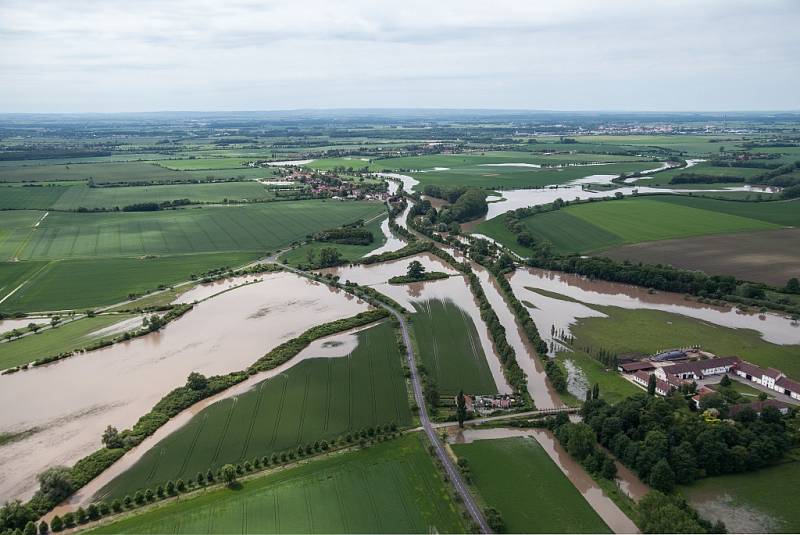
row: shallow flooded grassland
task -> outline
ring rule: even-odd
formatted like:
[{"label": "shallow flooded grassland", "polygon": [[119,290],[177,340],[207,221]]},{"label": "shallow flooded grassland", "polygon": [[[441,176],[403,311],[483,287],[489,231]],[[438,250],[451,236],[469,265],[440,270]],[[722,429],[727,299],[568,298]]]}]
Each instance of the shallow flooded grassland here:
[{"label": "shallow flooded grassland", "polygon": [[552,326],[558,332],[570,333],[570,327],[578,318],[605,317],[604,313],[591,307],[591,305],[608,306],[631,310],[655,310],[684,316],[722,327],[754,330],[765,341],[780,345],[791,345],[800,344],[800,327],[790,319],[778,314],[743,312],[736,308],[706,304],[691,300],[680,294],[665,292],[652,292],[645,288],[624,284],[593,280],[576,275],[530,268],[517,270],[508,278],[517,298],[530,304],[529,311],[543,336],[550,335]]},{"label": "shallow flooded grassland", "polygon": [[169,391],[185,382],[186,376],[193,371],[213,375],[244,369],[275,346],[318,324],[351,316],[368,308],[366,304],[345,293],[288,273],[264,274],[261,282],[240,287],[203,302],[161,331],[124,343],[21,373],[0,377],[0,405],[19,409],[0,413],[0,433],[17,433],[32,429],[38,430],[24,439],[0,447],[0,499],[28,498],[36,488],[35,475],[48,467],[61,464],[68,465],[99,448],[102,432],[108,424],[121,429],[129,427]]}]

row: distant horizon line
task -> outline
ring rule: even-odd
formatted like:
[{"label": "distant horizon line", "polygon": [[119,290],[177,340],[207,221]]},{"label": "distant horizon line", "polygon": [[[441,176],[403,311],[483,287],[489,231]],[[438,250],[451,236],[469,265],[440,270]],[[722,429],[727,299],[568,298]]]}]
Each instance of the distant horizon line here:
[{"label": "distant horizon line", "polygon": [[525,108],[457,107],[423,107],[326,107],[312,108],[306,107],[266,109],[239,109],[235,110],[203,109],[182,110],[174,109],[123,111],[0,111],[0,116],[26,115],[30,116],[61,115],[67,116],[92,115],[135,115],[158,114],[265,114],[319,113],[321,112],[348,113],[411,112],[482,113],[512,114],[516,113],[539,114],[590,114],[605,115],[620,114],[643,115],[708,115],[779,114],[800,115],[800,109],[752,109],[730,110],[631,110],[619,109],[597,110],[590,109],[572,110]]}]

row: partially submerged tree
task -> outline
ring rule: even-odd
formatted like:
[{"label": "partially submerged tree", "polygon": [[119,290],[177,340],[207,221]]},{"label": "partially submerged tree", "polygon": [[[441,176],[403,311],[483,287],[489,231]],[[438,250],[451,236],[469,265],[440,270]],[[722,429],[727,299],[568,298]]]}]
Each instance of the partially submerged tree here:
[{"label": "partially submerged tree", "polygon": [[408,264],[407,273],[408,277],[415,279],[420,279],[424,276],[425,268],[419,261],[415,260]]}]

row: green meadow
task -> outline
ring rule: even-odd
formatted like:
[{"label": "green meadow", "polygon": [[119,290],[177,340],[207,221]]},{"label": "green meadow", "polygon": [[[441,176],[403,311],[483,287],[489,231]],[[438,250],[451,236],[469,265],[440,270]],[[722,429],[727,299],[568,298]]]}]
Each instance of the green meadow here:
[{"label": "green meadow", "polygon": [[194,478],[198,472],[218,468],[227,463],[239,463],[291,450],[322,440],[332,440],[369,427],[394,423],[401,427],[412,423],[401,359],[391,324],[385,322],[358,333],[358,347],[347,357],[306,359],[284,373],[259,383],[244,394],[217,402],[197,414],[185,425],[158,443],[130,468],[100,491],[97,497],[119,497],[172,480]]},{"label": "green meadow", "polygon": [[463,389],[465,393],[493,394],[498,392],[486,358],[497,358],[493,355],[485,355],[474,323],[467,313],[450,301],[430,300],[422,303],[414,303],[416,312],[412,317],[412,325],[416,337],[420,359],[430,377],[435,380],[440,394],[453,396]]},{"label": "green meadow", "polygon": [[[796,202],[750,203],[682,196],[669,196],[665,195],[592,202],[573,205],[556,211],[533,215],[523,220],[524,227],[537,239],[550,241],[556,251],[563,253],[598,251],[619,245],[695,236],[775,229],[800,222],[800,205]],[[477,230],[504,243],[521,254],[527,254],[527,250],[516,243],[515,236],[505,228],[501,217],[479,224]]]},{"label": "green meadow", "polygon": [[[661,311],[638,309],[631,310],[614,307],[590,306],[607,314],[608,318],[581,318],[571,329],[578,347],[591,347],[596,350],[603,349],[617,354],[635,352],[650,354],[666,348],[698,345],[706,350],[722,356],[735,355],[761,366],[778,368],[791,377],[800,378],[800,345],[779,345],[764,341],[756,331],[744,329],[733,329],[680,315]],[[632,337],[630,333],[642,333]]]},{"label": "green meadow", "polygon": [[0,370],[22,365],[40,359],[83,348],[93,342],[113,338],[121,333],[93,335],[95,332],[134,316],[122,314],[114,314],[84,318],[14,340],[0,343]]},{"label": "green meadow", "polygon": [[293,266],[297,266],[309,263],[309,254],[315,262],[320,258],[320,251],[324,248],[335,248],[341,255],[343,260],[352,262],[358,260],[372,251],[380,247],[386,242],[386,238],[381,229],[381,225],[386,218],[380,217],[366,224],[365,228],[371,231],[375,239],[373,243],[369,245],[360,245],[340,244],[332,242],[325,242],[313,241],[287,251],[280,256],[282,262]]},{"label": "green meadow", "polygon": [[452,444],[452,449],[459,458],[467,459],[475,488],[486,503],[500,511],[509,533],[611,533],[607,526],[534,438],[525,437],[479,440],[465,444]]},{"label": "green meadow", "polygon": [[412,434],[358,451],[337,454],[244,482],[239,490],[215,489],[187,499],[182,499],[98,528],[91,532],[100,534],[147,533],[203,534],[226,533],[463,533],[468,529],[452,500],[418,434]]}]

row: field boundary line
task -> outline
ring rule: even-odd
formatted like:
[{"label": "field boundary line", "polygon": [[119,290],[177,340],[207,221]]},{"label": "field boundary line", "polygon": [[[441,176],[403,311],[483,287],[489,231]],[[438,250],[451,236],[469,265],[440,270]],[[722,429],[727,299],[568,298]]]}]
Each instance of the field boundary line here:
[{"label": "field boundary line", "polygon": [[255,423],[258,416],[263,398],[264,388],[266,381],[262,381],[259,386],[257,399],[251,417],[247,435],[242,448],[241,459],[245,460],[246,458],[247,451],[249,447],[255,427]]},{"label": "field boundary line", "polygon": [[211,460],[210,464],[213,465],[217,460],[222,449],[222,445],[227,437],[227,433],[233,413],[236,407],[238,400],[238,396],[234,396],[232,399],[231,406],[228,414],[226,420],[225,424],[220,434],[220,438],[216,447],[214,455]]},{"label": "field boundary line", "polygon": [[285,402],[289,378],[283,374],[279,376],[283,378],[283,386],[279,404],[277,410],[273,427],[273,430],[270,442],[267,447],[270,451],[273,448],[277,437],[279,425],[282,417],[282,412]]}]

